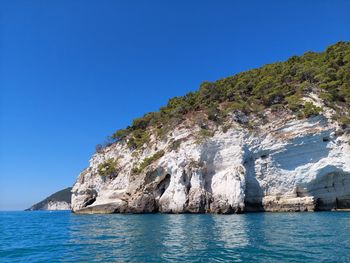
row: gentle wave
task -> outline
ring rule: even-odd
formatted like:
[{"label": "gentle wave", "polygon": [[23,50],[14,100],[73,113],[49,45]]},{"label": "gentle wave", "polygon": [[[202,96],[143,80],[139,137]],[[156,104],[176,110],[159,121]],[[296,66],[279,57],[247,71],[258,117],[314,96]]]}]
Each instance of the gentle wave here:
[{"label": "gentle wave", "polygon": [[350,213],[343,212],[297,213],[257,213],[238,215],[201,215],[181,214],[177,215],[161,214],[127,215],[116,214],[112,215],[75,215],[69,212],[0,212],[0,262],[135,262],[294,262],[350,262]]}]

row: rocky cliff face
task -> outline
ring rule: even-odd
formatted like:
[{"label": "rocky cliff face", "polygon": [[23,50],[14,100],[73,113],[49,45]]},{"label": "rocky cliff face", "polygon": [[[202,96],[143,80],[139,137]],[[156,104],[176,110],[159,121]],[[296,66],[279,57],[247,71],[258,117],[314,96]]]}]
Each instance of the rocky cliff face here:
[{"label": "rocky cliff face", "polygon": [[[177,213],[238,213],[248,211],[308,211],[350,208],[350,154],[349,137],[344,129],[331,119],[332,109],[326,107],[316,94],[311,94],[303,99],[323,108],[323,112],[316,116],[300,119],[286,110],[271,111],[267,108],[262,114],[264,119],[249,119],[255,122],[255,129],[246,126],[247,118],[242,112],[232,112],[229,118],[223,125],[204,127],[211,132],[209,136],[200,135],[203,128],[189,119],[177,127],[162,140],[157,139],[154,135],[143,151],[134,152],[122,141],[115,143],[92,156],[89,167],[80,174],[72,190],[72,210],[76,213],[121,213],[128,212],[135,213],[154,212]],[[111,159],[115,160],[116,169],[110,174],[101,175],[101,164]],[[146,161],[148,165],[141,169],[134,169]]]}]

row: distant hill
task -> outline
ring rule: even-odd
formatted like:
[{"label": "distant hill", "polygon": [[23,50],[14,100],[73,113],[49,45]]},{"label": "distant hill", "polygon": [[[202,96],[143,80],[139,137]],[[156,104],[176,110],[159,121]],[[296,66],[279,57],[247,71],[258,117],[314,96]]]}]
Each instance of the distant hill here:
[{"label": "distant hill", "polygon": [[53,194],[48,197],[40,202],[25,210],[25,211],[44,210],[70,210],[71,200],[71,193],[72,187],[68,187]]}]

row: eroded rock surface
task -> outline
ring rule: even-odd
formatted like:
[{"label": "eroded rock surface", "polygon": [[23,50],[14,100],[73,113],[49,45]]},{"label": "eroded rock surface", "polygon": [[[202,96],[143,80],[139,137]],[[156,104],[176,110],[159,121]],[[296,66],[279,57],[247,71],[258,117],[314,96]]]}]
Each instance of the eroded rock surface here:
[{"label": "eroded rock surface", "polygon": [[[90,161],[90,166],[80,174],[72,190],[72,210],[77,213],[146,213],[154,212],[177,213],[238,213],[248,211],[306,211],[350,208],[350,157],[349,136],[344,133],[339,125],[331,120],[329,111],[323,104],[324,112],[320,115],[300,120],[287,112],[274,113],[269,111],[264,112],[266,121],[259,123],[254,130],[246,128],[241,116],[233,114],[228,128],[217,127],[212,137],[198,139],[199,126],[185,124],[177,127],[163,141],[152,138],[152,142],[136,155],[124,142],[118,142],[108,147],[101,152],[94,154]],[[98,172],[98,165],[111,158],[118,160],[118,173],[110,176],[101,176]],[[145,158],[153,155],[162,149],[165,154],[138,173],[133,172],[132,168],[140,164]],[[179,142],[180,146],[176,150],[171,147],[174,141]],[[310,97],[308,100],[318,104],[317,98]]]}]

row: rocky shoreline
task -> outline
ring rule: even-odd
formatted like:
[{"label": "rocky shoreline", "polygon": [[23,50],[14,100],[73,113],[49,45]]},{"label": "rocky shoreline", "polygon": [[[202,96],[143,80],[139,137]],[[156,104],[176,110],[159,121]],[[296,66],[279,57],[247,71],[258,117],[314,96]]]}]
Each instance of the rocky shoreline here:
[{"label": "rocky shoreline", "polygon": [[350,43],[339,42],[320,53],[308,52],[299,57],[294,56],[286,61],[267,65],[212,82],[203,82],[198,91],[189,93],[182,97],[174,97],[157,112],[148,113],[134,120],[131,125],[112,134],[108,143],[97,147],[88,167],[81,172],[72,190],[72,211],[76,213],[148,213],[152,212],[175,213],[217,213],[224,214],[263,211],[316,211],[344,209],[350,209],[350,77]]},{"label": "rocky shoreline", "polygon": [[[150,213],[154,212],[173,213],[219,213],[223,214],[262,211],[312,211],[350,208],[350,155],[349,136],[339,131],[339,127],[324,115],[298,120],[287,114],[282,119],[267,111],[270,121],[254,132],[245,129],[232,118],[232,128],[227,131],[217,130],[213,136],[200,143],[196,143],[195,129],[184,127],[174,130],[171,137],[166,142],[154,140],[154,145],[135,158],[125,144],[120,143],[111,145],[102,152],[94,154],[90,162],[90,166],[81,173],[72,190],[72,212],[77,213]],[[141,160],[155,153],[160,149],[164,149],[164,155],[144,169],[140,174],[133,174],[132,167]],[[119,170],[117,175],[103,176],[98,173],[98,165],[111,158],[118,159]],[[176,150],[170,150],[169,145],[176,140],[181,140],[181,146]]]},{"label": "rocky shoreline", "polygon": [[68,187],[53,194],[36,204],[25,210],[26,211],[47,210],[51,211],[60,210],[71,210],[71,192],[72,188]]}]

